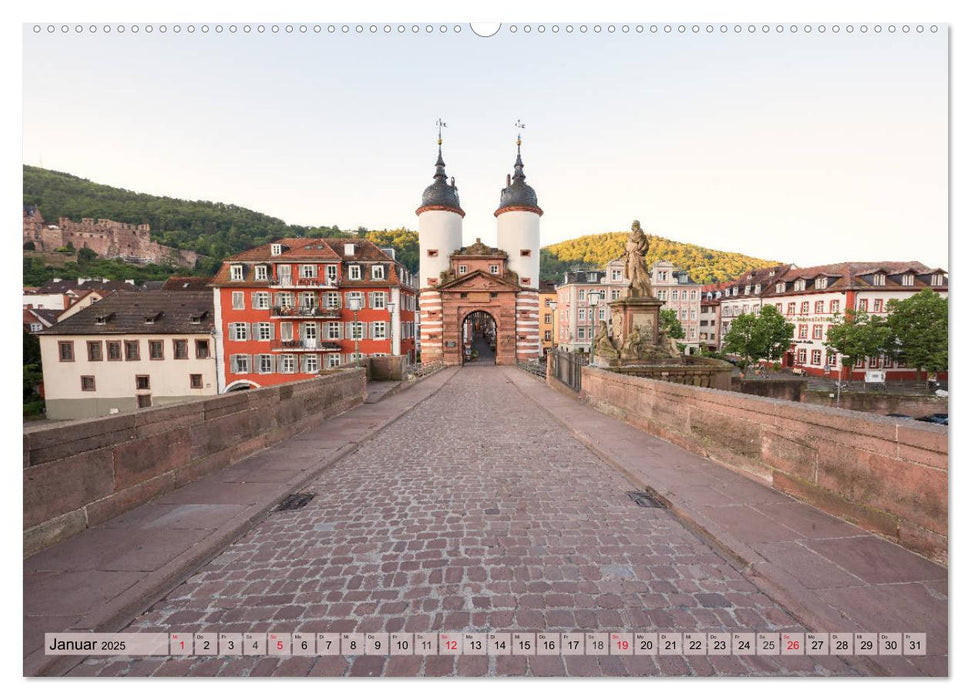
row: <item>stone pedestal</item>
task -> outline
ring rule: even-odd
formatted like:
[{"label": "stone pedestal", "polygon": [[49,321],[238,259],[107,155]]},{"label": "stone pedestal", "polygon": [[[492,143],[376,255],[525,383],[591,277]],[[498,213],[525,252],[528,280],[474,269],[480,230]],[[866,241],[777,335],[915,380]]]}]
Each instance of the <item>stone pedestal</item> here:
[{"label": "stone pedestal", "polygon": [[617,348],[621,348],[635,326],[640,328],[642,340],[648,344],[654,345],[658,344],[659,312],[663,302],[654,297],[627,297],[608,303],[611,308],[612,330],[612,337]]}]

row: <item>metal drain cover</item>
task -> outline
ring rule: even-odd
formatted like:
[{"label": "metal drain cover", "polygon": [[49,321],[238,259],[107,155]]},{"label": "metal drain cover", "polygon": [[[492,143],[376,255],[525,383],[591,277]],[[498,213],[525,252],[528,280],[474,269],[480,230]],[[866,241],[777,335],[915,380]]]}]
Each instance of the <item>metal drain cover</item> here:
[{"label": "metal drain cover", "polygon": [[646,492],[633,491],[627,492],[627,496],[639,506],[641,507],[656,508],[664,508],[663,504],[656,500],[649,494]]},{"label": "metal drain cover", "polygon": [[297,493],[286,496],[275,509],[275,511],[297,510],[303,508],[317,494],[311,493]]}]

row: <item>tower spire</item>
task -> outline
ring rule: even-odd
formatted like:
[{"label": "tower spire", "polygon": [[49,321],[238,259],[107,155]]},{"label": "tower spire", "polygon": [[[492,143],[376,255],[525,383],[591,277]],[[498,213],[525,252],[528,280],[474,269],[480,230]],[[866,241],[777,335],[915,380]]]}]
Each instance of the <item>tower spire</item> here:
[{"label": "tower spire", "polygon": [[446,177],[445,169],[445,165],[442,154],[442,145],[443,141],[442,136],[442,129],[447,127],[447,125],[440,117],[436,122],[438,129],[438,137],[437,141],[438,147],[438,156],[436,164],[436,172],[435,179],[444,181]]},{"label": "tower spire", "polygon": [[522,141],[521,136],[522,131],[527,126],[518,119],[515,125],[518,129],[516,142],[517,148],[517,157],[514,166],[514,171],[513,180],[524,180],[525,176],[523,172],[523,164],[521,156],[521,145]]}]

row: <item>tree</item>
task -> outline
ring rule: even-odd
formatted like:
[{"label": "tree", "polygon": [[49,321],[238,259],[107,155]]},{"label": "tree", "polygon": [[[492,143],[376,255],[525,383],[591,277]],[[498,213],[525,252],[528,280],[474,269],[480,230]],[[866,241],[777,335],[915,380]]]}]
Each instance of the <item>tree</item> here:
[{"label": "tree", "polygon": [[82,265],[92,262],[98,258],[97,253],[91,249],[86,247],[84,247],[77,251],[77,262]]},{"label": "tree", "polygon": [[903,300],[894,299],[889,302],[887,323],[889,336],[887,346],[889,353],[909,367],[915,367],[920,378],[921,371],[940,372],[948,369],[948,301],[930,289],[924,289],[919,293]]},{"label": "tree", "polygon": [[844,316],[835,316],[827,334],[826,347],[828,351],[842,355],[841,362],[842,367],[847,368],[869,357],[875,357],[885,353],[889,341],[890,333],[885,320],[878,316],[871,316],[862,311],[848,310]]},{"label": "tree", "polygon": [[737,317],[726,334],[724,340],[724,350],[729,353],[739,354],[740,359],[739,367],[743,371],[753,362],[759,359],[778,360],[790,346],[795,325],[788,322],[774,306],[763,306],[758,314],[743,314]]},{"label": "tree", "polygon": [[660,331],[668,337],[675,339],[683,339],[685,336],[685,331],[677,316],[677,312],[672,309],[661,309],[659,316],[659,325]]}]

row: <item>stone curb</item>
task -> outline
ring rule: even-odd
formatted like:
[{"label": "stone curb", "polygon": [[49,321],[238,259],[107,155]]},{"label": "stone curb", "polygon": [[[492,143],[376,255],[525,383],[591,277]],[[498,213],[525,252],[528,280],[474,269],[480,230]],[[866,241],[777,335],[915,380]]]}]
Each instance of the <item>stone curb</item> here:
[{"label": "stone curb", "polygon": [[[121,593],[98,611],[90,613],[74,625],[82,631],[119,632],[140,613],[150,607],[264,519],[284,495],[304,488],[337,462],[356,451],[380,432],[441,390],[454,375],[457,370],[437,372],[427,377],[444,376],[444,381],[415,402],[405,406],[392,417],[379,423],[366,435],[341,447],[312,469],[277,486],[262,503],[251,506],[222,524],[217,530],[161,568],[146,575],[143,580]],[[42,647],[24,659],[23,676],[61,676],[84,661],[84,657],[45,656]],[[360,405],[324,420],[321,425],[365,406]],[[418,385],[413,382],[408,388]]]}]

